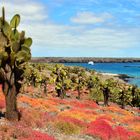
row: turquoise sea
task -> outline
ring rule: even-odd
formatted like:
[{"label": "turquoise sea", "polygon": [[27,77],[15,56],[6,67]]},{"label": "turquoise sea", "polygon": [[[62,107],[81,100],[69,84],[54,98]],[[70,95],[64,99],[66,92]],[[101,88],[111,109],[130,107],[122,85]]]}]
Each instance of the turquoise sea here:
[{"label": "turquoise sea", "polygon": [[94,65],[90,65],[87,63],[64,63],[64,65],[71,66],[79,66],[89,69],[95,70],[99,72],[103,72],[117,74],[127,74],[127,75],[135,78],[129,78],[128,81],[129,83],[137,85],[140,87],[140,62],[135,62],[131,63],[95,63]]}]

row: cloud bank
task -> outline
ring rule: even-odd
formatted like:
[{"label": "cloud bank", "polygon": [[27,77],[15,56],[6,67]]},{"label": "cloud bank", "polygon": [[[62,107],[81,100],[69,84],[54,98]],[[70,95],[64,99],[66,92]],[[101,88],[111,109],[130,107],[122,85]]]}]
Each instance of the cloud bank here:
[{"label": "cloud bank", "polygon": [[[67,24],[61,24],[51,18],[51,10],[48,3],[43,2],[22,0],[20,2],[17,0],[12,0],[10,1],[6,0],[0,3],[5,6],[8,20],[15,14],[18,13],[21,15],[21,24],[19,28],[21,30],[26,30],[27,36],[31,36],[34,41],[32,48],[32,52],[33,56],[101,56],[107,56],[111,57],[122,56],[131,56],[136,54],[127,53],[127,50],[130,50],[134,48],[139,50],[140,42],[140,28],[133,26],[123,26],[123,23],[120,27],[119,21],[117,25],[116,23],[117,15],[114,14],[107,11],[98,12],[92,11],[89,9],[85,11],[77,11],[72,15],[71,15]],[[64,0],[60,1],[59,6],[62,8]],[[98,2],[94,0],[95,3],[99,5],[99,0]],[[92,0],[89,0],[89,2],[93,2]],[[137,2],[136,0],[134,1],[132,2]]]},{"label": "cloud bank", "polygon": [[91,24],[102,23],[106,21],[107,20],[112,18],[112,15],[108,13],[102,13],[99,15],[97,15],[91,12],[79,12],[81,13],[77,13],[76,17],[71,18],[71,21],[75,23],[82,24]]}]

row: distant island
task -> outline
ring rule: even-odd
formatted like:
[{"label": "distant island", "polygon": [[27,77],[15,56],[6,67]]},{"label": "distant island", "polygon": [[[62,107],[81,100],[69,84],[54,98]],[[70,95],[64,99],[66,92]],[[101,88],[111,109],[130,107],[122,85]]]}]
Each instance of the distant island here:
[{"label": "distant island", "polygon": [[124,62],[122,63],[135,62],[140,62],[140,58],[105,58],[89,57],[32,57],[31,62],[35,62],[46,63],[89,63],[87,62],[92,61],[96,63],[112,63],[112,62],[116,63],[120,63]]}]

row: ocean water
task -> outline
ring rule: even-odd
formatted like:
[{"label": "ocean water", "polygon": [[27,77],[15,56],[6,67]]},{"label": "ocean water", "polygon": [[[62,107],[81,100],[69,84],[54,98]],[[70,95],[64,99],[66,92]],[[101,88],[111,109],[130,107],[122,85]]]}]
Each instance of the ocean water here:
[{"label": "ocean water", "polygon": [[90,65],[87,63],[64,63],[64,65],[71,66],[80,66],[88,69],[95,70],[99,72],[111,73],[116,74],[128,74],[126,75],[131,76],[135,78],[129,78],[129,81],[128,82],[132,84],[134,84],[140,87],[140,62],[134,62],[132,63],[95,63],[94,65]]}]

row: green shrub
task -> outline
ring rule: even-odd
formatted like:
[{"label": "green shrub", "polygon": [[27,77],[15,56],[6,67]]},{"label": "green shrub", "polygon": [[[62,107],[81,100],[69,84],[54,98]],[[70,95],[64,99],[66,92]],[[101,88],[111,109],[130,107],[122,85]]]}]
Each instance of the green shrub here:
[{"label": "green shrub", "polygon": [[62,133],[66,134],[67,135],[75,134],[79,134],[81,130],[82,129],[78,126],[77,126],[70,122],[66,122],[60,121],[62,122],[57,122],[55,125],[55,126],[57,129],[58,130]]},{"label": "green shrub", "polygon": [[103,95],[102,91],[97,88],[93,88],[91,89],[90,90],[90,95],[89,93],[90,99],[91,99],[98,102],[99,101],[103,101],[104,98]]}]

